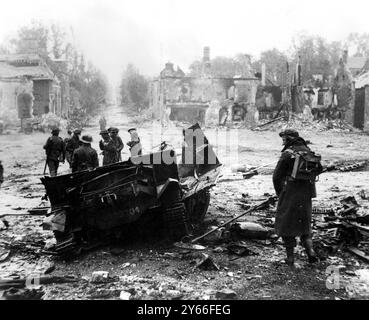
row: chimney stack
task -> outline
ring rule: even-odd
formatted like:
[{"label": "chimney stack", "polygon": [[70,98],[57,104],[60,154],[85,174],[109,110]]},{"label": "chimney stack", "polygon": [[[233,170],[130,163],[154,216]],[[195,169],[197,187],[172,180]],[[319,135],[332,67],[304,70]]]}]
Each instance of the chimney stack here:
[{"label": "chimney stack", "polygon": [[210,62],[210,48],[211,47],[207,46],[205,48],[204,46],[203,53],[203,61],[204,63],[209,62]]}]

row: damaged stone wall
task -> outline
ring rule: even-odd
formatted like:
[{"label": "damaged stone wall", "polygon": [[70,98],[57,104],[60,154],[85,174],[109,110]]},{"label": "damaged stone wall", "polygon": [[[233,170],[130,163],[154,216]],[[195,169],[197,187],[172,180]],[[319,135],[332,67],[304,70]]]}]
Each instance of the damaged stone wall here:
[{"label": "damaged stone wall", "polygon": [[20,125],[20,120],[18,116],[17,96],[22,93],[27,93],[32,95],[33,88],[33,84],[31,80],[21,79],[8,79],[0,80],[0,119],[6,124],[16,125],[16,126]]},{"label": "damaged stone wall", "polygon": [[[245,79],[223,78],[193,77],[186,77],[164,76],[152,82],[150,86],[150,104],[153,110],[154,116],[161,119],[166,115],[167,106],[175,104],[180,104],[186,109],[186,102],[193,108],[195,103],[206,103],[211,109],[211,118],[218,118],[222,102],[231,97],[237,102],[250,106],[255,104],[255,99],[257,87],[259,80],[255,78]],[[254,121],[254,114],[250,115],[246,116]],[[205,118],[209,119],[209,116],[205,115]]]},{"label": "damaged stone wall", "polygon": [[365,93],[364,116],[364,124],[363,128],[366,132],[367,131],[369,130],[369,86],[365,86]]},{"label": "damaged stone wall", "polygon": [[355,88],[352,75],[347,66],[344,59],[341,57],[336,73],[334,81],[334,89],[337,99],[337,109],[342,112],[343,117],[348,123],[353,124],[354,120],[354,116],[353,109],[354,111],[355,93]]}]

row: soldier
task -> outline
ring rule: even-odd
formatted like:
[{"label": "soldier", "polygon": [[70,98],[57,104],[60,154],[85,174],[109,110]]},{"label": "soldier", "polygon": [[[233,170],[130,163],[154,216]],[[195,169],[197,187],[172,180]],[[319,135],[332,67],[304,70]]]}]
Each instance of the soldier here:
[{"label": "soldier", "polygon": [[142,147],[140,141],[140,137],[139,139],[138,134],[136,128],[132,128],[127,131],[130,133],[131,137],[131,141],[127,142],[127,144],[130,148],[131,156],[143,155],[142,154]]},{"label": "soldier", "polygon": [[49,168],[50,176],[53,177],[57,175],[57,171],[59,166],[59,162],[63,162],[64,164],[65,158],[65,152],[66,154],[65,145],[63,139],[59,137],[59,132],[61,131],[57,128],[52,129],[52,136],[47,139],[46,143],[43,148],[45,149],[47,158],[46,161]]},{"label": "soldier", "polygon": [[[279,198],[275,223],[276,234],[282,237],[286,249],[287,257],[286,261],[289,266],[294,267],[294,248],[296,245],[296,236],[300,237],[302,243],[306,251],[310,263],[319,261],[313,248],[311,225],[312,198],[316,197],[315,182],[315,176],[310,179],[297,179],[295,162],[296,158],[296,152],[312,152],[308,147],[304,139],[299,136],[298,132],[292,129],[287,129],[279,134],[283,141],[284,148],[282,150],[282,154],[276,167],[273,176],[273,182],[276,193]],[[322,168],[319,161],[320,173]]]},{"label": "soldier", "polygon": [[77,129],[75,131],[74,129],[73,135],[68,141],[66,144],[66,158],[69,164],[70,168],[72,167],[72,158],[74,150],[75,150],[81,146],[82,144],[80,140],[81,130]]},{"label": "soldier", "polygon": [[[70,141],[72,137],[72,131],[68,129],[67,131],[67,135],[68,134],[66,138],[64,138],[64,143],[66,148],[67,148],[69,140]],[[70,165],[71,161],[71,157],[70,153],[66,151],[66,159],[69,165]]]},{"label": "soldier", "polygon": [[102,135],[102,140],[100,140],[99,145],[100,148],[103,152],[103,165],[106,165],[118,162],[119,161],[116,147],[107,130],[104,130],[100,132],[101,137]]},{"label": "soldier", "polygon": [[101,116],[99,120],[100,130],[102,131],[106,130],[106,126],[107,122],[104,116]]},{"label": "soldier", "polygon": [[123,150],[124,146],[122,140],[118,134],[119,130],[118,128],[112,127],[108,129],[108,131],[110,134],[110,136],[114,143],[116,148],[117,152],[118,161],[122,161],[121,152]]},{"label": "soldier", "polygon": [[91,147],[92,137],[89,135],[83,135],[80,141],[81,141],[82,145],[73,152],[72,163],[72,172],[80,171],[85,170],[91,170],[99,166],[98,157],[96,150]]}]

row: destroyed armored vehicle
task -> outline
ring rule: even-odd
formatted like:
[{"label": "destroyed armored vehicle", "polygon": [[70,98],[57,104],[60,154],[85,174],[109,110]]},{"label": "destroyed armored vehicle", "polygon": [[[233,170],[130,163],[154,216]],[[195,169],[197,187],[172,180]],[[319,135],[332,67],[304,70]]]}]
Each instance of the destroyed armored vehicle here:
[{"label": "destroyed armored vehicle", "polygon": [[82,250],[96,246],[102,239],[106,240],[110,237],[119,237],[123,230],[135,223],[142,221],[148,221],[159,222],[165,234],[175,241],[190,233],[196,225],[200,225],[207,211],[210,198],[209,189],[215,185],[220,172],[220,163],[212,148],[199,125],[196,124],[187,129],[183,130],[183,142],[181,158],[177,162],[177,154],[173,148],[168,148],[166,144],[162,142],[160,151],[131,158],[127,161],[100,167],[90,171],[87,170],[54,177],[44,176],[41,180],[45,187],[47,196],[51,204],[51,211],[45,219],[43,225],[44,229],[53,231],[57,242],[54,250],[61,255],[77,254]]}]

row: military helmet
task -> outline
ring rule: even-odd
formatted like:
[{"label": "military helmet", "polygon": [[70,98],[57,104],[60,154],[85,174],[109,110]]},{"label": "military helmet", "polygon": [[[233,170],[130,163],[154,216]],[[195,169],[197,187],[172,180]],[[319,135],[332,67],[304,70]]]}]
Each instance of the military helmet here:
[{"label": "military helmet", "polygon": [[299,133],[296,130],[292,129],[287,129],[279,133],[280,138],[281,137],[286,136],[295,137],[299,137]]},{"label": "military helmet", "polygon": [[80,129],[76,129],[72,132],[74,132],[74,134],[81,134],[81,130]]},{"label": "military helmet", "polygon": [[81,141],[82,143],[86,143],[88,144],[92,142],[93,140],[91,135],[85,135],[81,137]]},{"label": "military helmet", "polygon": [[56,127],[52,128],[51,134],[52,133],[59,133],[60,131],[60,129]]},{"label": "military helmet", "polygon": [[100,135],[108,134],[109,133],[108,130],[102,130],[101,132],[100,130]]}]

